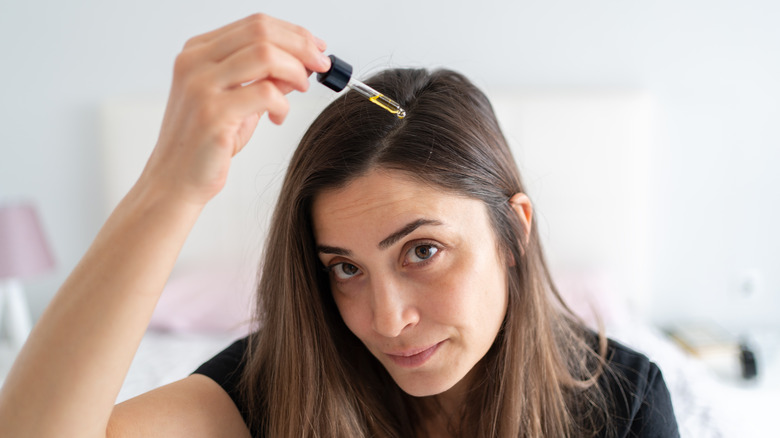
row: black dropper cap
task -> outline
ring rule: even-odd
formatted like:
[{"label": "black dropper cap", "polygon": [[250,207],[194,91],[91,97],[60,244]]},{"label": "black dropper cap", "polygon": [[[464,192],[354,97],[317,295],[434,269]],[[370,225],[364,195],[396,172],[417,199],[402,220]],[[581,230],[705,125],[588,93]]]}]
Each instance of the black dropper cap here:
[{"label": "black dropper cap", "polygon": [[353,69],[351,65],[333,55],[329,55],[331,62],[331,67],[326,73],[317,73],[317,80],[328,87],[337,92],[339,92],[346,87],[351,77]]}]

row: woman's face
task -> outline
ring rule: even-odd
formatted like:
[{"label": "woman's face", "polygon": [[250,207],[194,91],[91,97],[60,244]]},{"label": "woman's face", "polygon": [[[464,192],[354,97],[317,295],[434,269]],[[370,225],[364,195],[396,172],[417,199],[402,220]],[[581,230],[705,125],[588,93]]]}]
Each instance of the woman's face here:
[{"label": "woman's face", "polygon": [[504,318],[507,306],[506,262],[499,254],[484,202],[451,194],[418,182],[399,172],[375,170],[340,189],[326,191],[316,197],[313,206],[314,231],[319,258],[329,270],[333,297],[345,323],[383,365],[401,388],[412,396],[425,396],[443,393],[459,383],[488,351],[496,337]]}]

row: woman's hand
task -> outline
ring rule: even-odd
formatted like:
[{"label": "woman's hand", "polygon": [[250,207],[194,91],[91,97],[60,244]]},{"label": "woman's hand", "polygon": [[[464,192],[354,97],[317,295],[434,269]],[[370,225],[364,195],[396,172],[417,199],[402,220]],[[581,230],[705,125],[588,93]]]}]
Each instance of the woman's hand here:
[{"label": "woman's hand", "polygon": [[225,183],[231,160],[247,143],[263,113],[268,113],[269,119],[276,124],[281,124],[290,108],[285,95],[293,90],[304,91],[309,87],[308,77],[312,71],[325,72],[330,66],[330,60],[323,54],[326,44],[303,28],[262,14],[257,14],[189,40],[175,62],[173,82],[158,142],[138,183],[158,195],[203,205],[220,191]]}]

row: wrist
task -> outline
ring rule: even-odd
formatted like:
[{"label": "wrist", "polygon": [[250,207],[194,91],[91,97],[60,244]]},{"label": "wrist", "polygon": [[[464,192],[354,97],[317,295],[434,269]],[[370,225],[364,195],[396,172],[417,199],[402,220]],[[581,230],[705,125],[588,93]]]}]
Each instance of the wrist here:
[{"label": "wrist", "polygon": [[139,180],[130,190],[115,208],[106,224],[106,228],[113,229],[123,234],[129,229],[136,229],[140,227],[150,234],[154,234],[166,240],[184,241],[194,225],[203,209],[205,203],[193,202],[171,190],[166,190],[154,185],[146,184]]},{"label": "wrist", "polygon": [[148,178],[144,172],[127,194],[124,201],[140,211],[146,211],[150,212],[157,211],[178,216],[183,215],[199,215],[211,197],[201,195],[189,190],[182,184],[172,180],[166,180],[158,178]]}]

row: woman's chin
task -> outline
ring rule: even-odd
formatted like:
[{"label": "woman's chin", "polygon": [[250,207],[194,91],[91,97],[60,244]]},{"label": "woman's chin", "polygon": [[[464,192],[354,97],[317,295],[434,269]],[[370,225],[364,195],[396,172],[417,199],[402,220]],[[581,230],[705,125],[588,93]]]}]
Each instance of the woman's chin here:
[{"label": "woman's chin", "polygon": [[424,397],[437,395],[448,391],[459,381],[455,379],[444,379],[439,376],[434,377],[418,376],[396,376],[391,374],[396,384],[405,392],[414,397]]}]

